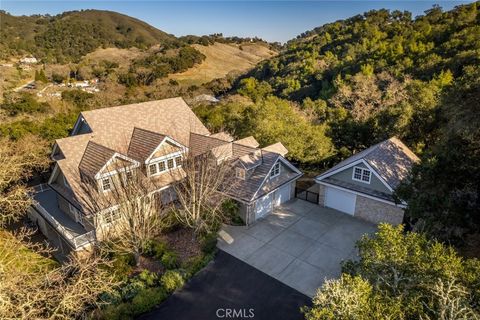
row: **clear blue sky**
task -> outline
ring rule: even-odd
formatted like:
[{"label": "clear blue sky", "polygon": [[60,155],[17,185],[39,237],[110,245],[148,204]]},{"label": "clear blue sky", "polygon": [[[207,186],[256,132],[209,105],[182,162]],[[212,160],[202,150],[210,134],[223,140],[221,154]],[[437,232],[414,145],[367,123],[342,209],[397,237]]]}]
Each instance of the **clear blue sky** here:
[{"label": "clear blue sky", "polygon": [[62,0],[52,1],[0,0],[0,8],[14,15],[49,14],[55,15],[64,11],[84,9],[100,9],[120,12],[140,19],[164,31],[178,36],[190,34],[200,35],[216,33],[222,33],[226,36],[257,36],[267,40],[284,42],[305,31],[310,30],[325,23],[349,17],[373,9],[385,8],[393,10],[408,10],[415,16],[421,14],[435,4],[439,4],[445,11],[459,4],[468,3],[473,1],[354,1],[209,1],[127,1],[123,0],[91,1],[82,1]]}]

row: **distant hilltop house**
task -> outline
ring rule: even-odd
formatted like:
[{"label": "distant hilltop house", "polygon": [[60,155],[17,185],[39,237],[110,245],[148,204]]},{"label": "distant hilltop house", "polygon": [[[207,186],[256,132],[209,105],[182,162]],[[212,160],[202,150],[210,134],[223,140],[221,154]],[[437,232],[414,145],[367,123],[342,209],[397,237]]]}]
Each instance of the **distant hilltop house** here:
[{"label": "distant hilltop house", "polygon": [[405,208],[407,203],[394,197],[394,191],[408,175],[412,166],[420,160],[411,150],[398,139],[393,137],[351,156],[315,178],[319,205],[335,209],[350,215],[375,223],[385,222],[397,225],[403,222]]},{"label": "distant hilltop house", "polygon": [[38,63],[38,61],[35,57],[31,56],[32,57],[25,57],[19,60],[21,61],[18,61],[22,64],[34,64]]},{"label": "distant hilltop house", "polygon": [[81,112],[70,136],[56,141],[52,153],[55,166],[47,184],[37,186],[33,197],[34,203],[28,214],[42,232],[59,251],[65,253],[87,249],[94,243],[102,240],[102,231],[119,222],[119,204],[104,206],[100,209],[92,209],[85,191],[87,186],[108,196],[118,179],[127,179],[137,173],[150,184],[147,196],[165,204],[175,200],[176,196],[172,186],[186,176],[181,163],[187,155],[194,157],[206,155],[215,157],[217,164],[226,161],[232,165],[230,179],[235,181],[236,188],[218,190],[237,202],[244,221],[248,224],[271,213],[275,207],[291,199],[297,179],[303,174],[283,157],[288,150],[279,143],[260,149],[258,142],[252,137],[236,140],[226,132],[211,134],[182,98],[167,99]]}]

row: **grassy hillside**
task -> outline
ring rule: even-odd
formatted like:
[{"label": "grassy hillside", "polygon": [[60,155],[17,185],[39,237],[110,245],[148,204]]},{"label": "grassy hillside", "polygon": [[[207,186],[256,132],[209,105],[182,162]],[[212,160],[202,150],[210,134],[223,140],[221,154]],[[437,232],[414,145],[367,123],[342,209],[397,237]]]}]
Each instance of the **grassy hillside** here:
[{"label": "grassy hillside", "polygon": [[222,78],[232,72],[246,72],[255,66],[258,62],[276,55],[276,52],[270,49],[265,45],[261,43],[244,44],[240,45],[234,44],[226,44],[217,42],[212,45],[206,46],[198,44],[191,45],[196,49],[206,56],[205,60],[201,63],[191,68],[184,72],[170,75],[169,78],[173,79],[182,84],[193,85],[197,85],[209,82],[215,79]]},{"label": "grassy hillside", "polygon": [[12,16],[4,11],[0,12],[0,45],[3,57],[16,54],[33,54],[48,61],[62,62],[77,61],[86,54],[95,50],[100,47],[113,47],[124,48],[133,47],[146,48],[159,43],[167,47],[177,47],[181,44],[175,37],[157,29],[137,19],[115,12],[95,10],[78,11],[66,12],[56,16]]}]

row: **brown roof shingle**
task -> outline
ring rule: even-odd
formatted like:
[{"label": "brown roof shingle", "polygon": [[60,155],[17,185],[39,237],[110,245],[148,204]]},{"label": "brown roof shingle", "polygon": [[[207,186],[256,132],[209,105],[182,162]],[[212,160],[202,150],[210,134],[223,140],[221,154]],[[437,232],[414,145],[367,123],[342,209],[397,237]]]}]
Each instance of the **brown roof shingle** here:
[{"label": "brown roof shingle", "polygon": [[142,162],[146,160],[160,144],[165,138],[166,136],[162,134],[139,128],[134,128],[130,142],[127,154],[130,157],[134,159]]},{"label": "brown roof shingle", "polygon": [[93,178],[105,165],[114,155],[115,151],[96,143],[92,141],[89,141],[86,147],[82,158],[79,165],[79,170],[84,174],[88,176]]}]

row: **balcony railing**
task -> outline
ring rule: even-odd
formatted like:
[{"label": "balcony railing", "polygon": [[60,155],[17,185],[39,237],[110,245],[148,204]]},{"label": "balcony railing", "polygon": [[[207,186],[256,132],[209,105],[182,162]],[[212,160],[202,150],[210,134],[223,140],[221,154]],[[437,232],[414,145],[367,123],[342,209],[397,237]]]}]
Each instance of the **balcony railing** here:
[{"label": "balcony railing", "polygon": [[[49,222],[50,225],[76,250],[77,250],[95,241],[96,240],[95,231],[93,230],[80,234],[78,232],[74,232],[68,228],[60,221],[51,214],[47,209],[43,207],[41,203],[35,199],[35,195],[45,192],[55,192],[46,184],[42,184],[34,187],[32,192],[33,194],[34,202],[33,206],[36,211]],[[63,213],[62,213],[66,217],[61,219],[68,219],[72,220],[70,217]]]}]

